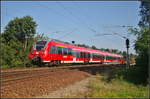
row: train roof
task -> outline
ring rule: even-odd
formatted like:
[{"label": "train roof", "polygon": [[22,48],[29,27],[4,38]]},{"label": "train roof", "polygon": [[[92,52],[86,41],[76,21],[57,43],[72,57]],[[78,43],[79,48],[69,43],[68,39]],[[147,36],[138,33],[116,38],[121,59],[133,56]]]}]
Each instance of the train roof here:
[{"label": "train roof", "polygon": [[47,40],[50,42],[55,45],[63,47],[61,46],[66,47],[68,47],[73,49],[74,50],[82,52],[82,51],[89,52],[96,54],[100,54],[108,56],[120,57],[124,57],[121,55],[112,53],[104,51],[96,50],[88,48],[76,46],[76,45],[64,42],[58,40],[52,39],[51,40]]}]

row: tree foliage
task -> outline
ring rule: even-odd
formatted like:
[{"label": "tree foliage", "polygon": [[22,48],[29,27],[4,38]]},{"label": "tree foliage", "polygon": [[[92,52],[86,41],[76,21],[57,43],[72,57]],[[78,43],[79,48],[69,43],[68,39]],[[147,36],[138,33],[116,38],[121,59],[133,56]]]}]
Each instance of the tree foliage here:
[{"label": "tree foliage", "polygon": [[0,60],[1,66],[6,67],[15,67],[19,66],[23,67],[24,66],[29,66],[27,65],[31,64],[29,59],[28,58],[29,51],[31,50],[33,44],[37,39],[39,37],[35,37],[36,31],[36,27],[37,25],[35,21],[33,21],[33,18],[29,16],[24,16],[26,17],[19,18],[17,17],[10,21],[6,27],[3,33],[1,33],[0,37],[1,47],[0,52],[1,56]]},{"label": "tree foliage", "polygon": [[140,69],[140,70],[139,74],[141,75],[140,79],[141,77],[141,82],[145,83],[146,81],[147,83],[148,77],[148,71],[149,55],[149,51],[150,37],[149,32],[150,34],[150,22],[149,24],[150,20],[150,2],[148,1],[141,1],[141,8],[140,6],[141,10],[140,13],[141,19],[139,23],[139,28],[130,29],[130,32],[135,35],[137,36],[137,40],[135,42],[135,49],[138,55],[136,59],[137,67],[141,68]]},{"label": "tree foliage", "polygon": [[141,19],[139,23],[139,26],[142,27],[146,26],[150,26],[150,1],[148,0],[144,0],[140,2],[142,3],[141,4],[140,9],[141,7],[140,13]]}]

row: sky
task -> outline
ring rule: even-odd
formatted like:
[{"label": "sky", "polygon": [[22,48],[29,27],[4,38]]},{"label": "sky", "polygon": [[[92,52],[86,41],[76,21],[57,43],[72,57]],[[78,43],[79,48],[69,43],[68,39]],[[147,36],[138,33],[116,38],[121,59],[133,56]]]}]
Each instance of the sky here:
[{"label": "sky", "polygon": [[[123,26],[127,26],[138,27],[138,23],[140,19],[139,13],[140,9],[139,7],[141,2],[137,1],[83,1],[2,1],[1,4],[1,32],[3,32],[5,27],[8,23],[9,21],[14,19],[16,17],[21,17],[29,15],[29,16],[33,17],[34,21],[36,21],[38,25],[36,29],[37,33],[41,34],[42,33],[50,38],[58,39],[62,41],[66,41],[68,42],[75,41],[75,43],[80,44],[85,44],[90,46],[94,45],[98,48],[110,48],[117,49],[121,51],[126,51],[125,40],[125,39],[121,37],[122,36],[128,37],[129,38],[131,43],[129,52],[131,53],[135,53],[134,46],[134,41],[137,38],[133,35],[129,34],[128,29],[127,27],[121,27]],[[102,35],[105,34],[112,34],[117,32],[120,36],[116,35]]]}]

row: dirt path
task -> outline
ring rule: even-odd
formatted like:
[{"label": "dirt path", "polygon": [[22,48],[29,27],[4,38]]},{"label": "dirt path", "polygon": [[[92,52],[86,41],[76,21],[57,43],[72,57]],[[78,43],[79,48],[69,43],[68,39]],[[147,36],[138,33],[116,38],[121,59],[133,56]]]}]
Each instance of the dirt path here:
[{"label": "dirt path", "polygon": [[88,93],[89,89],[88,90],[89,81],[93,79],[95,79],[95,77],[93,76],[89,76],[91,77],[88,77],[80,81],[74,83],[64,88],[61,88],[46,95],[40,96],[35,97],[37,98],[84,98],[87,93]]}]

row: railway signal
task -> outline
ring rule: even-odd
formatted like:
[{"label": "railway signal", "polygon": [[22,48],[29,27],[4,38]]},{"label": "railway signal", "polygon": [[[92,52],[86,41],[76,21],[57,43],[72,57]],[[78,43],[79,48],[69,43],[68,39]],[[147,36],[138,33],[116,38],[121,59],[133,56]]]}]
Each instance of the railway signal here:
[{"label": "railway signal", "polygon": [[121,37],[126,40],[126,46],[127,50],[126,61],[127,59],[126,67],[130,67],[129,56],[129,39],[127,37],[123,36],[118,33],[114,32],[115,33],[107,34],[101,34],[96,36],[110,35],[117,35]]},{"label": "railway signal", "polygon": [[126,42],[126,47],[129,48],[129,39],[127,37]]},{"label": "railway signal", "polygon": [[129,39],[127,37],[126,42],[127,54],[127,67],[130,67],[129,56]]},{"label": "railway signal", "polygon": [[[128,38],[119,34],[120,33],[114,33],[112,34],[117,35],[125,39],[126,39],[126,43],[127,53],[126,57],[127,61],[127,65],[126,63],[127,67],[130,67],[129,54],[129,44],[130,42]],[[134,26],[124,25],[119,25],[115,27],[129,28],[132,28]]]}]

